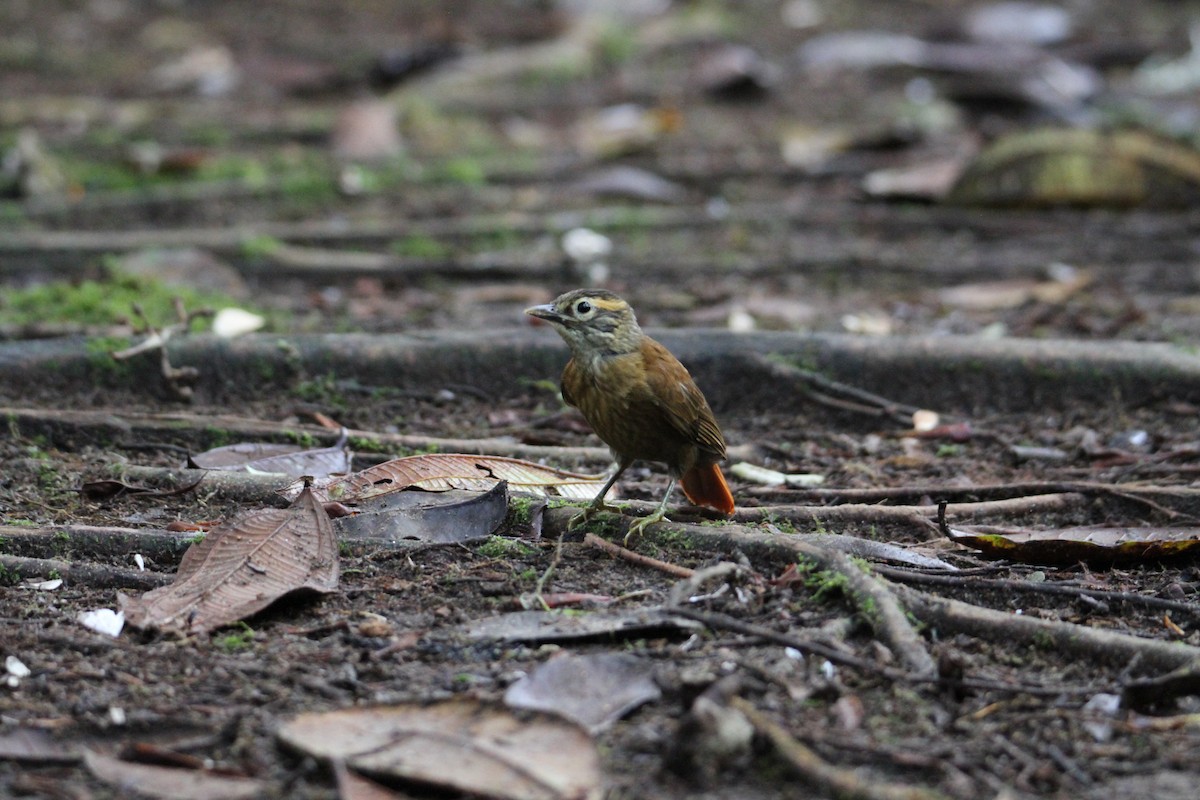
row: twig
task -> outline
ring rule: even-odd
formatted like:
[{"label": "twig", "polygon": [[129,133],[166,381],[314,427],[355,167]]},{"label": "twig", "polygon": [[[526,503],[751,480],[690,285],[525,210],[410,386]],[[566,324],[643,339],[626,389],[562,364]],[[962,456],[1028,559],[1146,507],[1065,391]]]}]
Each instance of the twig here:
[{"label": "twig", "polygon": [[749,359],[769,376],[783,384],[799,385],[806,395],[815,401],[841,409],[890,419],[903,424],[911,424],[913,415],[919,408],[893,401],[853,386],[829,379],[815,372],[790,365],[755,353]]},{"label": "twig", "polygon": [[199,370],[193,367],[175,367],[171,365],[166,344],[176,334],[185,334],[190,331],[192,321],[199,318],[211,317],[216,313],[211,309],[200,309],[188,313],[181,299],[177,297],[173,299],[178,322],[166,326],[161,330],[156,330],[145,314],[141,306],[135,303],[131,309],[143,325],[138,332],[147,334],[147,338],[137,345],[121,350],[112,352],[113,359],[120,361],[125,360],[145,352],[157,350],[160,354],[160,364],[161,372],[168,385],[180,398],[191,399],[193,392],[192,385],[200,376]]},{"label": "twig", "polygon": [[551,609],[544,596],[544,587],[552,576],[561,560],[565,531],[557,537],[555,548],[551,561],[549,565],[539,578],[535,586],[534,596],[543,609],[547,611]]},{"label": "twig", "polygon": [[695,574],[695,570],[666,562],[637,553],[601,538],[591,533],[587,533],[583,540],[585,544],[605,552],[614,557],[622,559],[632,563],[653,568],[673,576],[684,578],[689,578]]},{"label": "twig", "polygon": [[758,733],[769,741],[781,757],[807,781],[815,786],[819,792],[840,798],[859,800],[940,800],[946,796],[935,791],[913,786],[902,786],[870,780],[859,771],[837,767],[823,760],[817,753],[798,741],[783,727],[743,698],[734,696],[729,703],[746,717]]}]

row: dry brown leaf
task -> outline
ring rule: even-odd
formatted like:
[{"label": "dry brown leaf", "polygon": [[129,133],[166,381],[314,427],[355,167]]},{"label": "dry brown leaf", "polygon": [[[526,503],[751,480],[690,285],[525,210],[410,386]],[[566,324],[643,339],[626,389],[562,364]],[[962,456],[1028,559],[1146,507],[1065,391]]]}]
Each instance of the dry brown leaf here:
[{"label": "dry brown leaf", "polygon": [[85,765],[97,779],[118,789],[122,797],[134,795],[171,800],[238,800],[261,797],[266,787],[263,782],[252,778],[219,775],[204,771],[143,764],[125,761],[88,750],[84,755]]},{"label": "dry brown leaf", "polygon": [[1019,531],[989,526],[948,528],[949,539],[989,554],[1017,561],[1047,564],[1079,562],[1144,561],[1195,553],[1200,545],[1200,528],[1076,527],[1042,531]]},{"label": "dry brown leaf", "polygon": [[339,568],[331,521],[320,503],[306,489],[288,509],[259,509],[242,515],[212,530],[202,541],[192,546],[184,555],[174,582],[138,597],[117,596],[129,625],[190,633],[204,633],[252,615],[291,591],[307,589],[319,592],[333,592],[338,586]]},{"label": "dry brown leaf", "polygon": [[435,704],[414,704],[302,714],[283,724],[277,735],[287,746],[325,761],[344,761],[348,767],[370,774],[429,784],[451,791],[507,800],[585,800],[601,796],[601,776],[598,751],[591,737],[576,725],[549,715],[522,715],[464,698]]},{"label": "dry brown leaf", "polygon": [[[512,492],[590,500],[603,485],[607,477],[568,472],[513,458],[464,454],[428,454],[395,459],[343,477],[313,482],[313,492],[323,501],[352,502],[413,487],[431,492],[455,489],[486,491],[492,489],[500,480],[507,481]],[[298,482],[284,490],[284,496],[293,497],[302,489],[302,483]]]}]

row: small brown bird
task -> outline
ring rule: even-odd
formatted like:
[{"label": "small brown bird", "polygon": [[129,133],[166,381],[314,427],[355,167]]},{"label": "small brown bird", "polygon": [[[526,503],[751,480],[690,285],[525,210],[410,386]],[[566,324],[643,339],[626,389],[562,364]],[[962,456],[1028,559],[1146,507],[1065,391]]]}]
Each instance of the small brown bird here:
[{"label": "small brown bird", "polygon": [[671,479],[660,506],[651,514],[632,525],[626,538],[665,518],[665,508],[677,480],[689,500],[696,505],[708,506],[728,515],[735,510],[734,500],[717,462],[726,457],[726,443],[707,401],[685,367],[661,344],[643,333],[630,306],[622,298],[604,289],[579,289],[563,294],[551,303],[528,308],[525,313],[550,323],[569,346],[572,356],[562,375],[562,396],[567,403],[579,408],[598,436],[608,445],[617,464],[617,470],[585,511],[571,519],[569,528],[584,522],[596,511],[605,509],[604,496],[635,460],[666,463]]}]

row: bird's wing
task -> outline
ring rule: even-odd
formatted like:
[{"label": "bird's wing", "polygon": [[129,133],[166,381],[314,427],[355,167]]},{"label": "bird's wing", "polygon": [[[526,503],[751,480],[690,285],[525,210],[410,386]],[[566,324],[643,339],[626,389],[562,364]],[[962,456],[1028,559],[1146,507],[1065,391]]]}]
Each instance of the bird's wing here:
[{"label": "bird's wing", "polygon": [[573,398],[575,389],[581,381],[582,377],[576,364],[573,357],[565,366],[561,379],[561,392],[564,402],[571,406],[577,406],[576,402]]},{"label": "bird's wing", "polygon": [[684,366],[662,345],[647,337],[642,347],[642,355],[646,366],[646,381],[655,404],[665,416],[671,426],[690,439],[698,446],[723,459],[726,451],[726,441],[704,396]]}]

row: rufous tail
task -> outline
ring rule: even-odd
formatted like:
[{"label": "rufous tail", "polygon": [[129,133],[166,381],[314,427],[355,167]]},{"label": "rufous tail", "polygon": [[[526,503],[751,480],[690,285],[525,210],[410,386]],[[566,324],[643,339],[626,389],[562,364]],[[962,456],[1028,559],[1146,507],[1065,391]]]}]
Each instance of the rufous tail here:
[{"label": "rufous tail", "polygon": [[695,505],[711,507],[724,514],[732,514],[735,509],[734,499],[718,465],[714,463],[706,466],[696,466],[682,476],[681,485],[686,498]]}]

